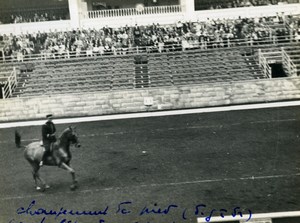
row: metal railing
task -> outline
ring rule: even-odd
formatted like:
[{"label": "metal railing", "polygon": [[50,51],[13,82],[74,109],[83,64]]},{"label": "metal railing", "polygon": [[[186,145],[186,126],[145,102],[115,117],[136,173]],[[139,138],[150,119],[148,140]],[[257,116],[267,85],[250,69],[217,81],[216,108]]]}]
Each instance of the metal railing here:
[{"label": "metal railing", "polygon": [[266,77],[271,78],[272,78],[272,72],[271,68],[268,63],[267,59],[261,49],[259,49],[258,54],[259,61],[259,65],[263,72]]},{"label": "metal railing", "polygon": [[265,57],[268,64],[278,63],[279,61],[279,64],[282,60],[282,52],[278,50],[277,51],[275,50],[276,51],[267,52],[263,52],[264,57]]},{"label": "metal railing", "polygon": [[8,77],[6,82],[2,88],[2,89],[0,89],[1,90],[2,90],[2,95],[4,100],[5,99],[11,97],[13,93],[13,91],[17,86],[17,75],[16,70],[14,67],[13,70],[9,76]]},{"label": "metal railing", "polygon": [[168,6],[160,6],[148,7],[134,8],[130,8],[116,9],[106,10],[88,11],[88,18],[92,19],[93,18],[117,17],[126,16],[146,15],[153,14],[158,14],[175,13],[179,13],[182,11],[180,5],[172,5]]},{"label": "metal railing", "polygon": [[290,36],[290,39],[294,39],[293,29],[292,28],[288,21],[289,20],[284,20],[284,25]]},{"label": "metal railing", "polygon": [[290,57],[284,49],[282,46],[281,50],[282,54],[282,64],[284,68],[288,71],[288,75],[292,77],[298,76],[297,75],[297,68],[293,61],[292,61]]},{"label": "metal railing", "polygon": [[141,46],[116,48],[108,50],[94,52],[93,50],[68,51],[68,50],[62,53],[58,52],[54,52],[44,51],[38,54],[30,54],[21,56],[19,59],[16,55],[7,57],[4,56],[0,57],[0,63],[21,62],[33,61],[42,60],[65,59],[99,56],[126,55],[138,54],[149,53],[157,53],[177,51],[196,50],[214,50],[230,48],[236,48],[245,47],[253,49],[257,49],[266,46],[270,46],[274,45],[277,46],[283,44],[288,44],[291,42],[288,36],[279,37],[275,43],[272,38],[268,37],[263,38],[259,40],[235,39],[229,39],[223,42],[218,42],[214,41],[208,42],[201,42],[195,43],[192,41],[187,44],[179,43],[176,44],[172,43],[164,43],[164,45],[152,46]]}]

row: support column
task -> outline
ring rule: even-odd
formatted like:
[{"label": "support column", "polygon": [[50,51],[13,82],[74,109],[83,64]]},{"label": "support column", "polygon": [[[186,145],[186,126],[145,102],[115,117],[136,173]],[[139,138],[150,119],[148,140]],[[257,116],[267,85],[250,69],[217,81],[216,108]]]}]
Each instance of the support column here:
[{"label": "support column", "polygon": [[181,8],[183,13],[186,13],[186,1],[188,0],[179,0]]},{"label": "support column", "polygon": [[70,17],[71,23],[71,28],[75,29],[80,28],[80,17],[81,11],[80,7],[81,3],[81,0],[68,0],[69,8]]},{"label": "support column", "polygon": [[181,4],[182,11],[185,15],[185,19],[188,20],[189,20],[193,19],[195,10],[195,0],[180,0],[180,6]]}]

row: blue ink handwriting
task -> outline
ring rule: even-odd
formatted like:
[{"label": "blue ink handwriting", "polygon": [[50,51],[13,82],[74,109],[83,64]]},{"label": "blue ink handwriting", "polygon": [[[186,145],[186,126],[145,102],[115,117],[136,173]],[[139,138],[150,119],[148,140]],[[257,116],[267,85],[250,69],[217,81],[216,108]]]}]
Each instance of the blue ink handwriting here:
[{"label": "blue ink handwriting", "polygon": [[159,208],[156,202],[154,205],[154,208],[149,208],[146,206],[144,207],[140,213],[140,217],[141,215],[150,214],[160,214],[167,215],[170,211],[172,208],[176,208],[179,206],[172,204],[167,207],[168,208],[163,209]]},{"label": "blue ink handwriting", "polygon": [[[60,223],[79,223],[79,222],[66,219],[66,217],[80,217],[78,216],[85,217],[91,216],[89,217],[101,216],[101,219],[97,219],[99,223],[103,223],[107,222],[102,217],[107,217],[111,214],[124,215],[135,215],[134,217],[141,216],[139,217],[145,216],[156,215],[161,216],[170,214],[172,211],[172,214],[180,214],[183,221],[188,221],[188,218],[200,217],[204,218],[206,222],[210,222],[214,217],[219,217],[223,218],[228,217],[236,218],[241,217],[241,218],[245,215],[242,210],[245,210],[249,216],[246,222],[247,222],[252,218],[252,214],[251,210],[247,209],[242,209],[239,207],[234,207],[233,209],[229,210],[223,208],[219,209],[214,208],[210,209],[204,204],[198,204],[191,209],[179,207],[178,205],[173,203],[163,206],[161,206],[156,203],[152,205],[146,205],[141,209],[133,208],[133,202],[131,201],[120,202],[117,206],[114,213],[110,210],[112,210],[109,206],[105,206],[104,208],[96,210],[79,210],[67,209],[62,207],[57,209],[47,209],[42,207],[38,207],[35,200],[32,200],[28,206],[23,207],[19,207],[16,211],[19,216],[39,216],[44,218],[38,223],[46,223],[46,217],[52,217],[57,221],[59,217],[63,218],[57,222]],[[17,221],[13,219],[8,223],[22,223],[21,221]]]},{"label": "blue ink handwriting", "polygon": [[116,213],[118,213],[116,214],[120,213],[124,215],[132,213],[131,212],[131,211],[126,209],[124,206],[125,205],[131,204],[133,203],[129,201],[127,202],[123,202],[118,205],[118,209]]},{"label": "blue ink handwriting", "polygon": [[[212,217],[218,215],[222,218],[225,218],[225,213],[228,213],[228,210],[224,209],[223,208],[218,210],[216,209],[211,209],[208,216],[207,216],[203,213],[205,212],[204,208],[206,208],[206,205],[204,204],[200,204],[195,207],[195,216],[200,216],[198,215],[205,216],[206,216],[205,219],[206,222],[210,222]],[[240,209],[239,211],[240,207],[235,207],[232,212],[231,216],[233,217],[231,218],[235,218],[239,215],[241,217],[243,217],[243,214],[241,210]],[[247,220],[245,221],[247,222],[252,218],[252,214],[251,210],[247,209],[249,216]],[[185,213],[183,216],[185,217]]]},{"label": "blue ink handwriting", "polygon": [[44,208],[40,208],[34,209],[36,202],[34,199],[29,205],[27,208],[21,207],[17,209],[17,214],[20,215],[27,215],[34,216],[36,215],[55,216],[55,219],[62,215],[81,216],[90,216],[107,215],[109,207],[107,205],[106,208],[104,210],[92,211],[81,211],[75,210],[77,211],[72,210],[68,210],[61,207],[60,210],[48,210]]}]

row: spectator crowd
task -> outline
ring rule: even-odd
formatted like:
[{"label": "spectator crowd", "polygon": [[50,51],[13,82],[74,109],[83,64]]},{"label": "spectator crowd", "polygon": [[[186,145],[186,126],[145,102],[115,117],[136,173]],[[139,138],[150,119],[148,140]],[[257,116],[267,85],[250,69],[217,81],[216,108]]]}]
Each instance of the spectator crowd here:
[{"label": "spectator crowd", "polygon": [[60,8],[58,9],[37,10],[12,11],[14,12],[0,12],[0,24],[2,23],[4,24],[21,23],[42,22],[47,21],[62,20],[69,19],[69,12],[68,8]]},{"label": "spectator crowd", "polygon": [[63,58],[100,55],[109,54],[125,54],[130,53],[130,50],[145,50],[148,52],[161,52],[169,50],[187,50],[191,48],[200,48],[202,49],[224,47],[229,47],[236,44],[243,44],[252,45],[267,41],[274,42],[289,37],[289,34],[285,28],[271,29],[269,25],[274,23],[281,24],[283,28],[287,22],[290,26],[297,41],[299,40],[300,28],[300,21],[299,17],[287,17],[278,13],[276,17],[268,18],[242,18],[234,20],[225,19],[211,20],[209,19],[205,22],[178,22],[172,25],[164,25],[154,24],[147,26],[138,26],[130,27],[128,26],[117,28],[104,27],[100,29],[77,30],[61,32],[37,33],[29,33],[18,35],[0,35],[0,49],[2,58],[23,61],[25,56],[32,57],[37,53],[42,59],[53,58]]},{"label": "spectator crowd", "polygon": [[195,0],[195,4],[196,10],[218,9],[227,8],[247,7],[255,6],[272,5],[285,4],[294,3],[298,3],[298,1],[296,0]]},{"label": "spectator crowd", "polygon": [[[40,22],[45,21],[60,20],[69,19],[69,11],[68,7],[64,8],[58,8],[36,9],[24,9],[9,11],[0,11],[0,24],[17,23]],[[272,5],[294,3],[299,3],[299,0],[195,0],[195,9],[198,10],[214,9],[229,8],[246,7],[253,6]]]}]

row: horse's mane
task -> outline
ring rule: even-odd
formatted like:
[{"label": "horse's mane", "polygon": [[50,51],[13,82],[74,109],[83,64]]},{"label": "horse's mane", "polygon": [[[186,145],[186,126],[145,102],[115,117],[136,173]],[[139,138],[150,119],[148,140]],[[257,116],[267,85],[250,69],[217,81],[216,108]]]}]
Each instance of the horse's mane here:
[{"label": "horse's mane", "polygon": [[61,134],[59,137],[60,140],[64,138],[65,134],[66,134],[70,131],[72,130],[70,128],[66,128]]},{"label": "horse's mane", "polygon": [[71,155],[69,147],[70,145],[68,141],[68,136],[67,136],[72,130],[72,128],[70,127],[68,128],[67,128],[60,134],[59,138],[56,143],[56,146],[54,146],[54,150],[60,150],[59,153],[55,153],[54,156],[56,156],[56,162],[60,162],[61,159],[65,159],[66,158],[70,159]]},{"label": "horse's mane", "polygon": [[68,145],[68,143],[67,134],[72,131],[71,127],[67,128],[63,131],[59,137],[59,141],[58,144],[63,145]]}]

